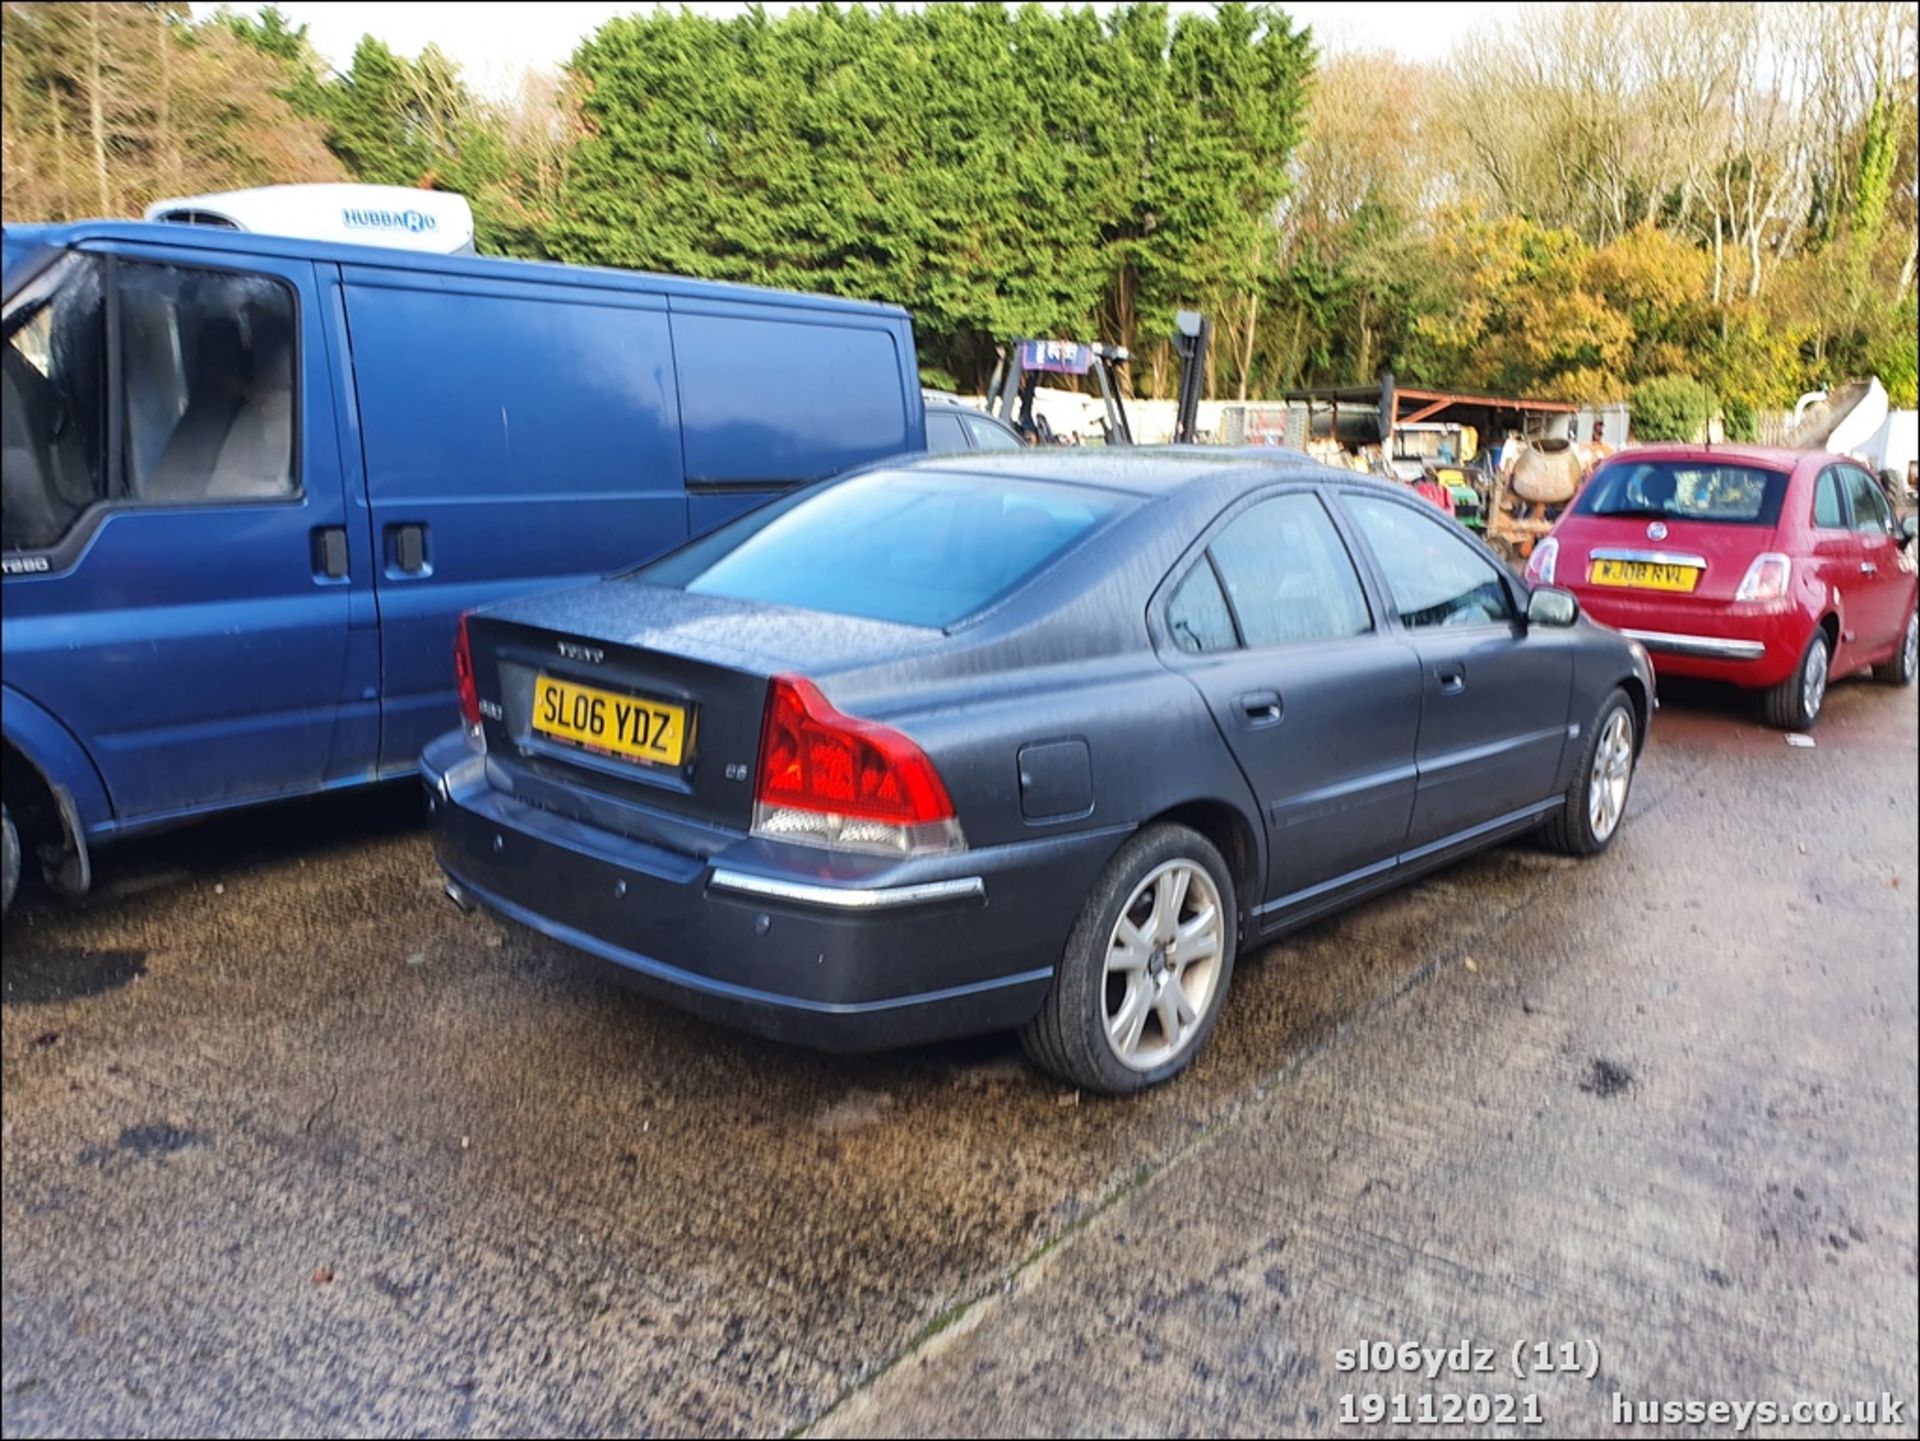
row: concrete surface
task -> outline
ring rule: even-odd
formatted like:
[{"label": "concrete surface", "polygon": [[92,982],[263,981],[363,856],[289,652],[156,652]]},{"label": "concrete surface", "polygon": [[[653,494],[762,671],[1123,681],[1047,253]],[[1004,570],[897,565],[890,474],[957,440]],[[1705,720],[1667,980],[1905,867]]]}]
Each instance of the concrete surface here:
[{"label": "concrete surface", "polygon": [[[690,1021],[614,987],[595,963],[444,903],[409,790],[280,809],[159,838],[101,857],[102,892],[77,912],[32,895],[5,930],[3,1288],[0,1382],[6,1435],[316,1433],[1216,1432],[1335,1431],[1342,1392],[1536,1392],[1550,1433],[1605,1431],[1604,1400],[1903,1398],[1914,1435],[1916,1327],[1916,712],[1914,695],[1851,682],[1835,688],[1814,750],[1795,750],[1720,691],[1669,697],[1615,850],[1590,864],[1510,846],[1272,947],[1240,966],[1227,1019],[1189,1076],[1134,1103],[1083,1099],[1030,1072],[1005,1040],[853,1060],[788,1051]],[[1446,1343],[1595,1342],[1596,1377],[1341,1377],[1333,1353],[1369,1339]]]}]

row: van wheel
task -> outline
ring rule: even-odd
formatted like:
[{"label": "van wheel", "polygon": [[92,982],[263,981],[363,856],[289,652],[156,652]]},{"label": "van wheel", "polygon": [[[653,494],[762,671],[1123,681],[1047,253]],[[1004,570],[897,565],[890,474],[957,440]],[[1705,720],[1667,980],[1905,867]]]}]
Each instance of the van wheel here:
[{"label": "van wheel", "polygon": [[9,910],[17,888],[21,867],[21,857],[19,837],[9,810],[0,802],[0,915]]},{"label": "van wheel", "polygon": [[1121,847],[1091,891],[1072,932],[1042,1010],[1022,1031],[1022,1044],[1033,1062],[1081,1089],[1116,1095],[1137,1092],[1167,1079],[1184,1069],[1205,1043],[1220,1015],[1229,988],[1237,946],[1237,903],[1230,871],[1217,849],[1202,835],[1185,826],[1162,824],[1144,830]]},{"label": "van wheel", "polygon": [[1875,680],[1894,686],[1905,686],[1914,683],[1917,668],[1920,664],[1920,609],[1909,615],[1900,648],[1891,660],[1875,667],[1873,673]]},{"label": "van wheel", "polygon": [[1811,730],[1819,718],[1828,686],[1830,658],[1825,630],[1816,629],[1799,665],[1791,676],[1765,693],[1765,712],[1768,723],[1778,729],[1796,732]]}]

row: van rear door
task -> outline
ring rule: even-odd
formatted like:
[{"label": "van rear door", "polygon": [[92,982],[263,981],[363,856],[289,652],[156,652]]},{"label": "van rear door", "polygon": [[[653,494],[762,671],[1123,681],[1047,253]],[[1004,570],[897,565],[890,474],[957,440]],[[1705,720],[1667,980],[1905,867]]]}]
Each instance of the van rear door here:
[{"label": "van rear door", "polygon": [[6,317],[5,633],[7,683],[61,719],[94,758],[121,824],[317,789],[331,771],[344,678],[351,581],[346,568],[346,519],[334,407],[312,264],[232,251],[95,241],[61,262],[67,269],[45,305],[28,296]]},{"label": "van rear door", "polygon": [[460,613],[531,589],[556,587],[646,559],[686,538],[687,523],[673,354],[664,298],[643,291],[348,265],[343,270],[381,631],[381,768],[410,768],[429,739],[457,725],[451,647]]}]

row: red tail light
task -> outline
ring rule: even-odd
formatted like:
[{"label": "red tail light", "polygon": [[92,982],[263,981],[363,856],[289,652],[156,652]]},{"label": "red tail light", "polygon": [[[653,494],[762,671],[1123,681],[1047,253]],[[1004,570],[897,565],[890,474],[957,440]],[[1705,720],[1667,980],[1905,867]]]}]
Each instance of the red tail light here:
[{"label": "red tail light", "polygon": [[963,844],[952,804],[937,771],[915,742],[893,729],[839,713],[809,680],[783,675],[770,683],[756,791],[755,832],[812,843],[897,853],[951,850]]},{"label": "red tail light", "polygon": [[464,613],[460,619],[454,646],[454,666],[458,690],[459,707],[463,720],[469,728],[477,731],[481,724],[477,685],[471,655],[468,633],[468,617]]}]

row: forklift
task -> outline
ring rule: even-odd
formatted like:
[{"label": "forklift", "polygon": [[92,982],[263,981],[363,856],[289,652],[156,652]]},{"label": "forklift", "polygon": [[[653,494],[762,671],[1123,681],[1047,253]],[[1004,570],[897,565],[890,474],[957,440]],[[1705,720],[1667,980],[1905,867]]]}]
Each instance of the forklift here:
[{"label": "forklift", "polygon": [[[1093,376],[1103,407],[1102,424],[1107,445],[1133,445],[1136,441],[1111,367],[1127,364],[1130,357],[1127,348],[1093,343],[1022,338],[1001,351],[986,393],[986,412],[1014,427],[1031,444],[1054,444],[1055,438],[1044,417],[1035,414],[1032,401],[1040,376],[1047,374]],[[1204,384],[1204,363],[1211,332],[1210,321],[1197,311],[1178,311],[1173,341],[1181,362],[1181,377],[1173,443],[1192,443],[1196,437],[1198,406]]]}]

